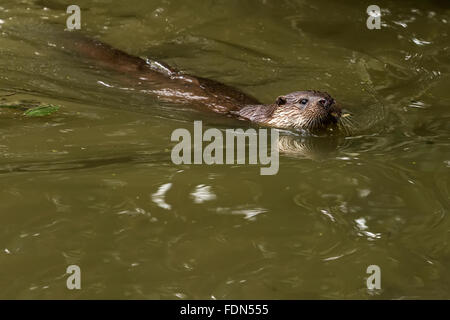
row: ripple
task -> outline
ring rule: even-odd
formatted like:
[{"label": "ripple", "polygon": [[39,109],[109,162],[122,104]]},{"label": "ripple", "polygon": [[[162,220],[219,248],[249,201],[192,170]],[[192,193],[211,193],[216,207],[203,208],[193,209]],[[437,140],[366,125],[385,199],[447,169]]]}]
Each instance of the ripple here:
[{"label": "ripple", "polygon": [[422,46],[427,45],[432,43],[433,42],[422,40],[420,40],[416,38],[413,38],[412,41],[416,44],[420,46]]},{"label": "ripple", "polygon": [[171,205],[165,202],[165,196],[172,186],[172,183],[168,183],[161,185],[158,189],[156,193],[152,194],[152,201],[158,205],[160,207],[164,209],[169,210],[171,209]]},{"label": "ripple", "polygon": [[220,214],[243,215],[246,220],[250,220],[253,221],[255,220],[257,215],[267,212],[268,210],[264,208],[244,208],[240,209],[234,208],[216,207],[215,211]]},{"label": "ripple", "polygon": [[194,203],[198,203],[199,204],[207,201],[211,201],[216,199],[217,197],[212,191],[212,190],[211,186],[203,185],[205,184],[201,184],[196,186],[194,191],[190,194],[194,201]]}]

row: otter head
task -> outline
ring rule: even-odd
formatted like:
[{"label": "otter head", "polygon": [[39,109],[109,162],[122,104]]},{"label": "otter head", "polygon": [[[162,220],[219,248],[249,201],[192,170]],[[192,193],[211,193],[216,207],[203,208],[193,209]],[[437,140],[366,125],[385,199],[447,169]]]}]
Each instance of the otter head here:
[{"label": "otter head", "polygon": [[335,101],[328,93],[316,91],[299,91],[278,97],[276,101],[276,107],[268,124],[281,128],[290,129],[302,129],[311,131],[315,131],[328,128],[339,123],[341,115],[341,108],[337,106]]}]

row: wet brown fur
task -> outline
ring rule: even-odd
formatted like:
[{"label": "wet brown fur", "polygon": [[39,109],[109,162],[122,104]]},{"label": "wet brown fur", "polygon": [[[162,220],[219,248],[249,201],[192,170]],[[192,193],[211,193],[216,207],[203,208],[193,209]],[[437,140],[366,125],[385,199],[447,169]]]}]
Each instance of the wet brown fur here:
[{"label": "wet brown fur", "polygon": [[143,59],[131,55],[98,41],[80,36],[70,43],[81,56],[90,58],[100,65],[123,73],[132,74],[139,82],[148,83],[148,92],[155,95],[162,100],[177,103],[186,103],[216,112],[263,125],[287,129],[317,130],[334,125],[340,120],[341,111],[329,94],[317,91],[299,91],[278,97],[275,103],[267,105],[262,104],[256,99],[234,88],[213,80],[187,75],[159,62]]}]

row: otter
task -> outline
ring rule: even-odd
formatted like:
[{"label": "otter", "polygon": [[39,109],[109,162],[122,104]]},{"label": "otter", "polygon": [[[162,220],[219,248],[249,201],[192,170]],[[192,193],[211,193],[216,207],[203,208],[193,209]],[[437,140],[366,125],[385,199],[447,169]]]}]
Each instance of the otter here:
[{"label": "otter", "polygon": [[78,34],[70,43],[77,53],[84,57],[90,58],[99,64],[120,72],[132,75],[139,83],[144,85],[145,91],[156,96],[163,101],[186,104],[254,123],[259,125],[291,130],[301,130],[313,132],[335,127],[339,124],[342,111],[336,102],[328,93],[311,90],[294,92],[279,96],[273,104],[263,104],[253,97],[235,88],[216,81],[183,73],[161,62],[140,58],[114,48],[105,43],[82,36]]}]

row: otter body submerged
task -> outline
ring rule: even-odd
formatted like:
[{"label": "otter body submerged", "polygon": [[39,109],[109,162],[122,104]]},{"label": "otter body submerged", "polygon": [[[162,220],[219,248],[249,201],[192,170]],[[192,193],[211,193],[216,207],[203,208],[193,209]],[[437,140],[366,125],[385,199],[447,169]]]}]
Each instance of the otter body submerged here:
[{"label": "otter body submerged", "polygon": [[128,54],[101,42],[79,36],[74,42],[75,50],[83,56],[94,59],[97,63],[117,71],[133,75],[136,80],[148,84],[148,92],[155,95],[162,100],[177,103],[188,104],[230,116],[262,125],[286,129],[314,131],[334,126],[339,122],[341,115],[341,110],[329,94],[317,91],[300,91],[277,97],[275,103],[266,105],[239,90],[216,81],[184,74],[156,61],[146,60]]}]

